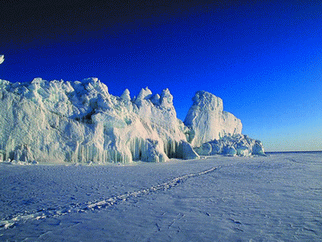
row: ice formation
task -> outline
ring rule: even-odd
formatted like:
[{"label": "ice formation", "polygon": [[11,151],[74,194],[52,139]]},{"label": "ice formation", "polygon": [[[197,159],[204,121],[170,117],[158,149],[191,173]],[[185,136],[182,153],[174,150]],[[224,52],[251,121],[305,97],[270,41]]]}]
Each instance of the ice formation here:
[{"label": "ice formation", "polygon": [[253,154],[260,155],[265,155],[263,146],[261,141],[252,139],[246,135],[236,134],[232,136],[225,136],[218,140],[213,140],[209,142],[204,143],[199,147],[195,148],[196,152],[200,155],[210,156],[211,155],[222,154],[232,156],[238,155],[239,156],[248,156]]},{"label": "ice formation", "polygon": [[[71,162],[122,162],[126,163],[138,160],[154,162],[163,162],[171,158],[194,159],[200,157],[193,147],[205,147],[204,143],[229,135],[241,134],[241,122],[231,114],[223,111],[222,100],[209,93],[201,91],[196,94],[193,105],[190,110],[184,123],[177,118],[175,109],[173,105],[173,97],[167,88],[160,94],[153,95],[149,88],[142,89],[136,98],[131,99],[129,90],[126,89],[120,97],[109,94],[107,86],[94,77],[75,82],[61,81],[48,81],[38,78],[30,82],[20,83],[14,83],[4,80],[0,80],[0,161],[8,160],[48,162],[66,161]],[[204,154],[201,148],[195,148],[200,154]],[[254,152],[254,147],[249,153]]]},{"label": "ice formation", "polygon": [[208,92],[202,91],[198,91],[195,95],[192,100],[193,104],[189,110],[184,122],[186,126],[190,128],[189,138],[189,142],[194,146],[199,146],[206,142],[217,139],[219,139],[225,136],[230,135],[241,134],[242,128],[242,124],[240,120],[236,118],[233,114],[223,111],[223,103],[222,99]]}]

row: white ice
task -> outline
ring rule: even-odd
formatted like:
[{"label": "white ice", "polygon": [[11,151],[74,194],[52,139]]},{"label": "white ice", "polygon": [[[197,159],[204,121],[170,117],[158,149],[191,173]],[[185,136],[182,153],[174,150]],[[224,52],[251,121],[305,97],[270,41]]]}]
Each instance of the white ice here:
[{"label": "white ice", "polygon": [[[139,160],[151,162],[163,162],[171,158],[194,159],[200,156],[193,150],[207,142],[227,136],[234,137],[241,134],[242,125],[240,120],[230,113],[223,111],[222,100],[214,95],[204,91],[198,91],[193,99],[193,103],[184,122],[178,119],[173,104],[173,97],[168,89],[163,90],[161,94],[153,94],[148,88],[142,89],[137,97],[131,99],[130,92],[127,88],[120,97],[111,95],[107,86],[96,78],[90,78],[75,82],[63,81],[48,81],[37,78],[30,82],[14,83],[0,79],[0,161],[11,160],[30,162],[64,162],[81,163],[90,162],[101,163],[112,162],[129,163]],[[248,146],[242,148],[242,152],[238,151],[237,143],[229,144],[230,154],[237,150],[235,154],[250,155],[254,153],[253,147],[255,142],[247,142]]]},{"label": "white ice", "polygon": [[242,128],[242,124],[240,119],[236,118],[233,114],[223,111],[223,103],[222,99],[208,92],[204,91],[198,91],[195,95],[192,100],[193,104],[189,110],[185,119],[184,123],[191,129],[191,133],[189,138],[191,143],[194,147],[196,146],[200,146],[204,143],[208,142],[215,139],[217,140],[227,135],[232,135],[241,134]]},{"label": "white ice", "polygon": [[1,163],[0,168],[1,191],[0,196],[0,241],[11,241],[322,241],[322,152],[310,153],[274,153],[266,157],[233,157],[215,156],[197,160],[172,160],[166,163],[134,163],[127,165],[54,165],[40,165],[20,166]]}]

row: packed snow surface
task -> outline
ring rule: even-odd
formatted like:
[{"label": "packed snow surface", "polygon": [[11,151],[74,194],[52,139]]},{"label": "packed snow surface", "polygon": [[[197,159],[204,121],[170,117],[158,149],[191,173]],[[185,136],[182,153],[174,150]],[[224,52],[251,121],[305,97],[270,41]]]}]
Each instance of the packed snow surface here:
[{"label": "packed snow surface", "polygon": [[12,163],[0,163],[0,180],[1,184],[0,203],[0,241],[7,241],[322,241],[322,152],[309,152],[307,153],[273,153],[268,156],[244,157],[213,156],[202,159],[182,161],[173,159],[166,163],[145,163],[139,162],[126,165],[16,165]]},{"label": "packed snow surface", "polygon": [[[108,87],[96,78],[90,78],[75,82],[63,81],[48,81],[37,78],[30,82],[20,83],[13,83],[0,79],[0,161],[49,162],[62,162],[83,163],[90,162],[101,163],[112,162],[129,163],[133,161],[164,162],[170,158],[195,159],[199,157],[194,148],[201,146],[205,143],[228,136],[235,137],[241,134],[242,125],[240,120],[233,115],[224,111],[221,99],[205,91],[198,91],[193,99],[193,104],[188,113],[184,123],[177,118],[175,109],[173,105],[173,97],[168,89],[163,90],[161,94],[153,94],[148,88],[142,89],[136,98],[130,98],[130,91],[126,89],[120,97],[111,95],[108,91]],[[255,152],[252,146],[255,142],[248,142],[247,151],[235,153],[245,155],[262,154],[264,150],[260,142],[260,152]],[[223,153],[231,147],[224,148]]]}]

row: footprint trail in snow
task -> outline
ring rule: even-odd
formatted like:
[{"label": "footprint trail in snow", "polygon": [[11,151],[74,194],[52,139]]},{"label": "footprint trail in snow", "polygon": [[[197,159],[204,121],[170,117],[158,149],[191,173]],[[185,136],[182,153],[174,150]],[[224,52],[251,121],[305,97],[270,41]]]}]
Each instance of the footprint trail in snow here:
[{"label": "footprint trail in snow", "polygon": [[186,180],[190,178],[201,176],[212,172],[216,170],[221,167],[214,167],[200,172],[187,174],[173,179],[161,184],[156,185],[149,188],[143,189],[104,199],[100,201],[91,202],[83,203],[73,203],[66,206],[55,208],[51,208],[51,207],[39,210],[33,213],[26,213],[18,214],[9,218],[0,220],[0,229],[5,229],[12,228],[20,222],[26,222],[26,221],[43,219],[57,217],[69,214],[89,211],[102,209],[108,207],[113,206],[120,202],[126,201],[131,198],[142,196],[151,193],[163,190],[167,190],[178,185]]}]

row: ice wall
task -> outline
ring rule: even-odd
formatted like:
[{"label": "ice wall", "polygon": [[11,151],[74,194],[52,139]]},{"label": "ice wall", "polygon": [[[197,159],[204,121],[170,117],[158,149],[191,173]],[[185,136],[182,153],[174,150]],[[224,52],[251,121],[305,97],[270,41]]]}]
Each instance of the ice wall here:
[{"label": "ice wall", "polygon": [[[153,94],[148,88],[142,89],[136,98],[132,98],[128,89],[119,97],[110,94],[106,85],[102,83],[96,78],[90,78],[75,82],[61,81],[48,81],[38,78],[30,82],[20,83],[13,83],[0,79],[0,161],[8,160],[48,162],[94,162],[98,163],[113,162],[130,162],[138,160],[153,162],[163,162],[171,158],[194,159],[202,155],[216,154],[216,149],[222,148],[221,153],[241,155],[260,154],[263,150],[262,145],[256,141],[239,137],[242,127],[241,121],[231,114],[223,110],[223,103],[221,99],[207,92],[201,91],[197,92],[193,99],[193,104],[188,113],[184,123],[178,119],[173,104],[173,97],[168,89],[163,90],[161,94]],[[231,150],[226,152],[226,148]]]},{"label": "ice wall", "polygon": [[119,97],[109,94],[107,86],[102,83],[96,78],[85,79],[81,82],[49,81],[38,78],[31,82],[21,83],[12,83],[0,79],[0,147],[2,160],[12,159],[25,161],[56,162],[62,161],[75,162],[131,162],[135,160],[141,160],[155,162],[161,162],[173,157],[188,159],[199,157],[187,141],[184,133],[185,127],[183,123],[177,119],[175,110],[172,102],[173,98],[168,89],[164,90],[160,95],[153,95],[148,88],[142,89],[140,93],[136,99],[131,99],[128,89]]},{"label": "ice wall", "polygon": [[208,92],[204,91],[198,91],[195,95],[192,100],[193,104],[189,110],[185,119],[184,123],[189,129],[188,133],[187,131],[188,140],[192,145],[193,147],[197,147],[203,144],[212,140],[218,140],[225,136],[229,136],[237,134],[241,134],[242,129],[242,125],[241,121],[232,114],[227,112],[223,111],[223,103],[222,99]]}]

